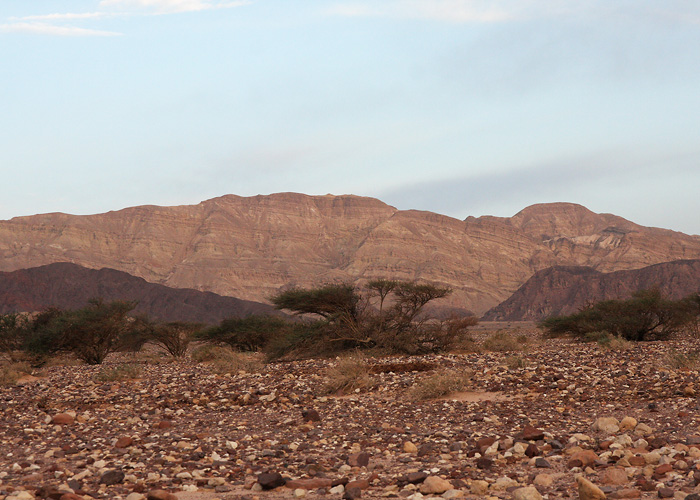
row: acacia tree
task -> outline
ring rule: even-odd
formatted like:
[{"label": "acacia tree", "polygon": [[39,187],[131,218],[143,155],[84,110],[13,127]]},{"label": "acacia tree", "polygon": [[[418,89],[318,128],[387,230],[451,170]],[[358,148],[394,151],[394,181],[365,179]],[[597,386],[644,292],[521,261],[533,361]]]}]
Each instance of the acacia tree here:
[{"label": "acacia tree", "polygon": [[[315,324],[313,331],[321,337],[315,345],[323,342],[335,345],[336,349],[376,347],[394,352],[420,353],[442,350],[449,347],[457,336],[466,334],[466,328],[475,321],[438,321],[424,313],[424,307],[433,300],[447,296],[452,290],[433,285],[391,280],[373,280],[367,283],[363,294],[351,284],[329,285],[314,289],[295,289],[283,292],[271,299],[276,308],[289,310],[296,314],[313,314],[321,317],[321,325]],[[372,307],[372,299],[378,299],[377,307]]]}]

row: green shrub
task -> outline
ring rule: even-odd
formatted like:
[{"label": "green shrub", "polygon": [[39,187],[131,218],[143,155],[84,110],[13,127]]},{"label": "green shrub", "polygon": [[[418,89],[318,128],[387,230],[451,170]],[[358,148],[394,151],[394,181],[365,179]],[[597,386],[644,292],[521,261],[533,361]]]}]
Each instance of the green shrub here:
[{"label": "green shrub", "polygon": [[472,378],[474,374],[473,370],[466,369],[464,370],[448,370],[444,372],[436,374],[421,380],[409,389],[408,396],[410,399],[419,401],[424,400],[441,398],[455,392],[464,391],[470,386]]},{"label": "green shrub", "polygon": [[321,388],[321,392],[324,394],[349,393],[363,390],[372,387],[375,383],[374,379],[369,375],[370,368],[365,358],[357,354],[341,357],[336,363],[325,371],[325,381]]},{"label": "green shrub", "polygon": [[629,300],[606,300],[589,306],[572,315],[549,317],[538,325],[551,337],[556,337],[569,335],[585,341],[587,334],[594,334],[598,332],[607,332],[612,336],[631,341],[661,340],[667,338],[692,324],[697,318],[695,297],[675,301],[664,298],[658,289],[637,291]]},{"label": "green shrub", "polygon": [[252,315],[244,318],[229,318],[222,320],[219,325],[201,331],[196,335],[196,339],[214,343],[225,344],[236,350],[243,351],[256,351],[264,348],[274,338],[285,335],[293,326],[289,321],[279,316],[263,315]]},{"label": "green shrub", "polygon": [[97,381],[108,382],[128,380],[138,378],[141,373],[141,369],[139,365],[131,363],[114,366],[116,367],[102,367],[96,376]]}]

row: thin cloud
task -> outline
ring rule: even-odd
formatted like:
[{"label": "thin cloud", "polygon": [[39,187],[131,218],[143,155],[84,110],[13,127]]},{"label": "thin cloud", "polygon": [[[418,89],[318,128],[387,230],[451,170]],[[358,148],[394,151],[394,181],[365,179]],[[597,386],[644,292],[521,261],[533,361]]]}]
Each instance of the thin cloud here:
[{"label": "thin cloud", "polygon": [[239,7],[251,4],[253,0],[218,1],[196,0],[103,0],[99,2],[97,11],[80,13],[70,12],[22,16],[9,18],[10,23],[0,24],[0,33],[23,33],[58,36],[117,36],[123,33],[81,27],[62,25],[61,21],[73,21],[77,22],[119,17],[148,16],[231,8]]},{"label": "thin cloud", "polygon": [[381,17],[403,19],[420,19],[456,23],[480,23],[484,24],[547,18],[575,17],[579,18],[591,16],[598,18],[618,17],[627,19],[633,17],[654,20],[664,19],[672,23],[697,24],[700,20],[700,7],[685,0],[667,0],[662,7],[643,5],[631,7],[627,5],[620,5],[601,0],[593,0],[589,2],[573,2],[569,0],[390,0],[379,6],[374,2],[363,1],[349,2],[340,2],[326,9],[326,14],[344,17]]},{"label": "thin cloud", "polygon": [[86,13],[57,13],[41,15],[33,15],[18,17],[13,17],[9,20],[18,21],[51,21],[72,20],[95,19],[115,16],[114,14],[105,12],[90,12]]},{"label": "thin cloud", "polygon": [[221,9],[238,7],[250,4],[250,0],[228,1],[223,1],[214,2],[202,0],[102,0],[98,6],[110,9],[114,8],[131,12],[135,9],[136,12],[145,11],[157,14],[167,14],[187,12],[193,12],[216,9]]},{"label": "thin cloud", "polygon": [[425,19],[461,23],[467,23],[471,22],[480,23],[500,22],[510,20],[513,16],[512,12],[500,7],[496,2],[465,0],[407,0],[391,2],[379,7],[373,4],[357,3],[341,3],[331,7],[326,12],[330,15],[346,17],[387,17],[417,19]]},{"label": "thin cloud", "polygon": [[108,31],[98,30],[68,26],[58,26],[50,24],[37,22],[20,22],[0,25],[0,32],[11,33],[23,33],[44,35],[63,36],[74,37],[97,36],[107,37],[112,36],[118,36],[122,33]]}]

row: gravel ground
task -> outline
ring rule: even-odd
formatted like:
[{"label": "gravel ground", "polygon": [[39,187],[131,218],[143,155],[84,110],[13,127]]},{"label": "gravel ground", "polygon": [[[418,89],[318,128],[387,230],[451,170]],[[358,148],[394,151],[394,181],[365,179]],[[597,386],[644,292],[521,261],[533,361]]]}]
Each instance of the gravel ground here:
[{"label": "gravel ground", "polygon": [[[596,345],[532,340],[519,352],[454,354],[437,356],[368,358],[369,386],[326,396],[320,391],[337,359],[277,363],[263,366],[259,372],[217,375],[208,364],[188,361],[161,362],[118,354],[108,359],[106,367],[139,362],[141,375],[131,380],[103,382],[97,377],[104,366],[52,366],[16,385],[0,387],[0,499],[171,498],[189,499],[268,498],[424,498],[685,498],[700,491],[700,414],[698,410],[698,371],[670,367],[667,354],[673,349],[682,354],[700,348],[697,340],[638,344],[624,350],[604,350]],[[411,400],[410,387],[446,370],[472,374],[462,393],[428,401]]]}]

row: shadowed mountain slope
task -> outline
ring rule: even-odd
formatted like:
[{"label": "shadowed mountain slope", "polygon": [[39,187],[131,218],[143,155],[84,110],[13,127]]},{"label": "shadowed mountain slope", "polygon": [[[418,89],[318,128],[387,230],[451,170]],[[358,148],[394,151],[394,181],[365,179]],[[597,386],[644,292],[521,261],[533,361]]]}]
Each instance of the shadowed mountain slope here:
[{"label": "shadowed mountain slope", "polygon": [[89,299],[99,297],[108,301],[117,300],[138,301],[134,313],[144,313],[153,319],[164,321],[179,321],[217,323],[227,317],[244,317],[254,314],[280,314],[269,305],[190,289],[176,289],[146,281],[123,272],[105,268],[98,270],[89,269],[70,263],[55,263],[49,265],[9,272],[0,272],[0,313],[37,311],[53,306],[65,309],[75,309],[85,306]]},{"label": "shadowed mountain slope", "polygon": [[505,321],[540,320],[553,315],[563,315],[575,313],[584,305],[604,300],[629,298],[636,291],[657,287],[665,295],[676,300],[700,291],[700,260],[681,260],[646,267],[641,269],[603,273],[588,267],[575,267],[557,266],[538,272],[521,287],[508,299],[485,314],[483,319]]}]

